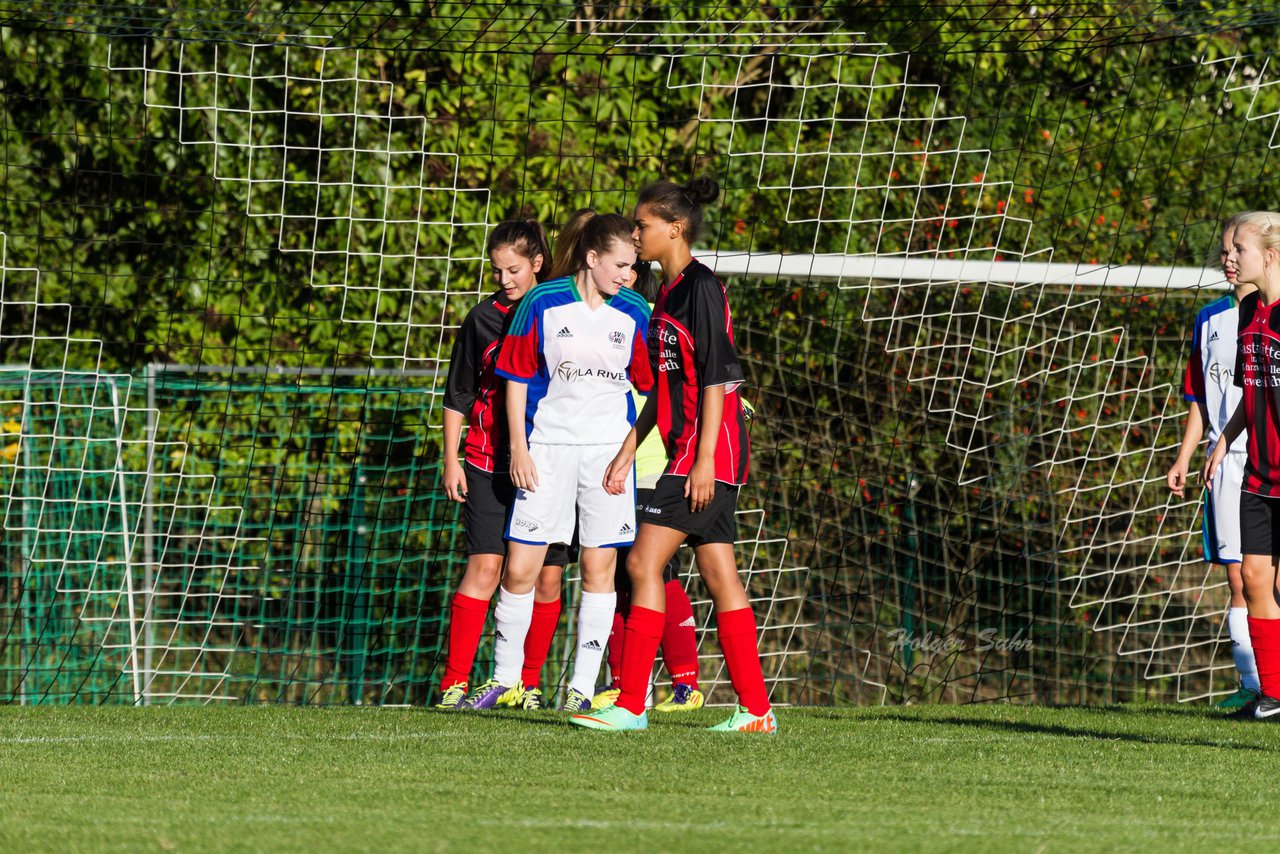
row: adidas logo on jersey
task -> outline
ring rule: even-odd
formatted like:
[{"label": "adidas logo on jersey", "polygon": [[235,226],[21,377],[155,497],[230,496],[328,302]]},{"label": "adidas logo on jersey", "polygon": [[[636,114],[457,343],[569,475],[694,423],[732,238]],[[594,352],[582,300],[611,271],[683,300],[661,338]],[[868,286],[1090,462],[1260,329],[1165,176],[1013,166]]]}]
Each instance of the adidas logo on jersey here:
[{"label": "adidas logo on jersey", "polygon": [[495,641],[504,642],[507,640],[501,631],[495,629]]},{"label": "adidas logo on jersey", "polygon": [[680,627],[696,627],[696,623],[694,617],[691,615],[679,624]]},{"label": "adidas logo on jersey", "polygon": [[623,526],[619,530],[618,534],[623,535],[632,534],[634,531],[633,527],[628,523],[624,522]]},{"label": "adidas logo on jersey", "polygon": [[1214,330],[1211,334],[1208,340],[1211,342],[1214,341],[1219,340],[1219,334],[1217,330]]},{"label": "adidas logo on jersey", "polygon": [[561,329],[557,334],[558,339],[572,338],[573,334],[567,326]]},{"label": "adidas logo on jersey", "polygon": [[602,645],[597,641],[593,639],[581,645],[581,648],[585,650],[598,651],[602,650]]}]

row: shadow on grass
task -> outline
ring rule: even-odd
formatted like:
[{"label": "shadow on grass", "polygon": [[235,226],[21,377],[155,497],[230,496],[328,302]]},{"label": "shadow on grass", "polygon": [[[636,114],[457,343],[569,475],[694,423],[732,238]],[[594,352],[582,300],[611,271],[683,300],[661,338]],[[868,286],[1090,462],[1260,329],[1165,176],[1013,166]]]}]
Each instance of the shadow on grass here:
[{"label": "shadow on grass", "polygon": [[[893,715],[882,718],[908,724],[944,725],[998,731],[1014,734],[1040,734],[1061,737],[1105,741],[1116,741],[1146,744],[1202,747],[1237,750],[1270,752],[1266,746],[1187,736],[1169,735],[1165,736],[1119,731],[1109,731],[1058,724],[1024,721],[994,720],[954,716],[935,716],[919,717]],[[1242,721],[1239,726],[1252,727],[1261,725]]]}]

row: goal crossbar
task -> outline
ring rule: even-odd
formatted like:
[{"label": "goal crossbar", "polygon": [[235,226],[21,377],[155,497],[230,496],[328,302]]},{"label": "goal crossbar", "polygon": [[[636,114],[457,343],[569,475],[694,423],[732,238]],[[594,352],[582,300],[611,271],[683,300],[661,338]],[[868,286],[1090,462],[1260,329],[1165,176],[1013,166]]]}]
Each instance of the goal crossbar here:
[{"label": "goal crossbar", "polygon": [[718,274],[760,277],[832,279],[854,283],[880,280],[926,283],[985,283],[1036,284],[1165,289],[1201,289],[1224,288],[1228,285],[1220,270],[1211,268],[1143,265],[1118,265],[954,259],[876,255],[797,254],[697,251],[698,258]]}]

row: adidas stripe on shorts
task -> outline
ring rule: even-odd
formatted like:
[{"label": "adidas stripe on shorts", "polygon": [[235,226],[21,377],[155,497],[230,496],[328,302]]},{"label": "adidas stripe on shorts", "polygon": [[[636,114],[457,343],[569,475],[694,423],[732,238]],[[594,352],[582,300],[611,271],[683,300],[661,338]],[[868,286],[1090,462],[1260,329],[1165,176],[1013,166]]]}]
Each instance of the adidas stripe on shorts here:
[{"label": "adidas stripe on shorts", "polygon": [[1241,521],[1241,493],[1247,452],[1232,451],[1227,453],[1215,473],[1212,490],[1204,492],[1204,504],[1202,520],[1203,544],[1206,562],[1216,564],[1239,563],[1242,558]]},{"label": "adidas stripe on shorts", "polygon": [[627,489],[621,495],[609,495],[603,488],[604,472],[619,450],[618,444],[584,445],[568,445],[531,443],[529,450],[536,468],[538,485],[533,492],[518,489],[506,535],[507,540],[536,545],[571,541],[577,523],[580,544],[584,547],[620,547],[632,545],[635,538],[636,520],[634,471],[628,480]]}]

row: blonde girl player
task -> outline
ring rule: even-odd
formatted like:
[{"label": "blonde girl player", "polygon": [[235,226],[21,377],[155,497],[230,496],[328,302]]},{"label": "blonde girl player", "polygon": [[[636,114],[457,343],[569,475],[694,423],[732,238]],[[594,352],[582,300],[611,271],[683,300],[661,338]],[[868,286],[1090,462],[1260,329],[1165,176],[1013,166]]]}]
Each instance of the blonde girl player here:
[{"label": "blonde girl player", "polygon": [[579,608],[577,651],[564,709],[572,711],[588,708],[615,609],[614,574],[617,548],[633,543],[636,527],[633,477],[620,478],[616,493],[603,489],[605,471],[636,417],[630,387],[648,391],[653,383],[645,342],[649,313],[646,301],[625,287],[636,257],[629,223],[618,215],[599,215],[586,221],[575,251],[576,275],[548,281],[531,291],[516,310],[498,359],[497,373],[507,380],[507,399],[511,441],[511,475],[518,492],[507,528],[507,567],[497,606],[493,677],[464,701],[472,708],[489,708],[515,685],[520,676],[524,642],[531,616],[535,582],[549,544],[570,540],[576,527],[581,546],[582,600]]},{"label": "blonde girl player", "polygon": [[[515,495],[509,476],[508,439],[503,384],[494,371],[502,332],[515,305],[537,284],[550,255],[542,225],[534,221],[501,222],[489,237],[488,252],[499,290],[473,308],[462,323],[453,346],[445,395],[443,488],[450,499],[462,503],[468,555],[466,570],[450,604],[448,653],[438,709],[458,709],[466,697],[473,661],[505,560],[505,521]],[[548,555],[538,579],[523,685],[533,685],[528,691],[518,689],[502,699],[531,708],[541,707],[542,696],[535,684],[559,620],[561,577],[569,556],[567,548],[558,544]],[[455,453],[464,423],[467,427],[463,464]]]},{"label": "blonde girl player", "polygon": [[[1235,268],[1227,263],[1240,215],[1229,220],[1222,233],[1220,262],[1233,292],[1212,302],[1197,313],[1192,336],[1192,350],[1184,378],[1184,398],[1191,403],[1179,454],[1167,474],[1168,488],[1178,498],[1184,495],[1190,463],[1207,428],[1210,454],[1222,434],[1222,429],[1241,401],[1241,390],[1231,381],[1237,357],[1238,306],[1243,298],[1257,289],[1253,284],[1239,281]],[[1240,494],[1247,454],[1246,441],[1243,435],[1236,438],[1217,471],[1212,490],[1205,492],[1202,522],[1205,561],[1225,569],[1230,591],[1227,625],[1241,687],[1216,705],[1220,708],[1250,714],[1259,692],[1258,673],[1250,640],[1241,569],[1240,526]]]},{"label": "blonde girl player", "polygon": [[632,586],[632,604],[625,631],[621,691],[614,705],[586,714],[574,714],[569,721],[588,728],[617,731],[646,729],[645,694],[666,617],[662,569],[686,539],[693,545],[696,563],[716,609],[719,638],[739,706],[729,719],[711,729],[723,731],[773,733],[777,727],[762,675],[755,618],[738,575],[734,554],[736,500],[739,486],[746,481],[749,452],[746,419],[737,392],[744,378],[735,350],[726,291],[710,270],[692,257],[690,247],[701,227],[703,205],[719,196],[716,182],[700,178],[684,186],[664,181],[646,187],[638,196],[634,235],[641,259],[659,263],[665,282],[653,310],[649,341],[655,376],[655,389],[607,473],[606,486],[612,494],[630,481],[636,447],[656,424],[666,443],[669,463],[648,504],[641,510],[639,531],[627,563]]},{"label": "blonde girl player", "polygon": [[1259,676],[1260,695],[1254,707],[1254,719],[1280,721],[1280,603],[1276,592],[1277,563],[1280,558],[1280,307],[1280,213],[1252,212],[1240,216],[1229,243],[1225,266],[1239,282],[1256,286],[1258,290],[1245,296],[1239,305],[1238,348],[1233,381],[1242,391],[1241,401],[1223,429],[1222,435],[1204,468],[1204,480],[1210,490],[1231,446],[1242,432],[1247,433],[1245,469],[1240,500],[1241,570],[1251,640]]}]

